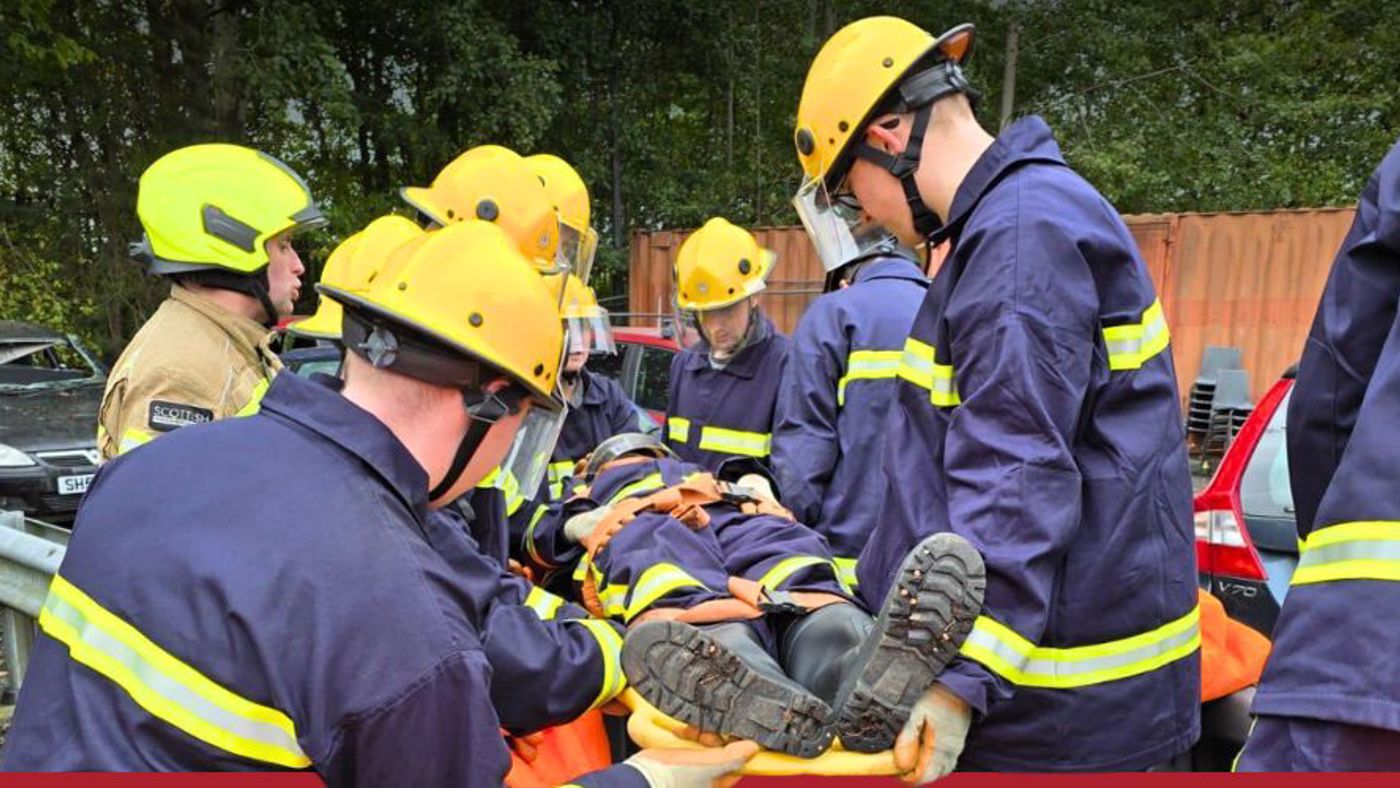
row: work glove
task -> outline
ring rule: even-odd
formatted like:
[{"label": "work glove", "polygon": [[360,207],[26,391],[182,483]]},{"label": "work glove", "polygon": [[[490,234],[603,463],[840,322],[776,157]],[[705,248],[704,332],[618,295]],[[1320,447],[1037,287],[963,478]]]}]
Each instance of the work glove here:
[{"label": "work glove", "polygon": [[760,473],[750,473],[740,477],[735,484],[746,489],[755,497],[761,497],[776,503],[777,498],[768,479]]},{"label": "work glove", "polygon": [[600,507],[572,516],[565,522],[564,531],[565,538],[571,543],[578,544],[593,531],[606,515],[608,510],[606,507]]},{"label": "work glove", "polygon": [[717,749],[645,749],[624,761],[641,773],[651,788],[708,788],[715,785],[723,786],[732,785],[737,779],[736,772],[762,749],[757,743],[749,741],[736,741]]},{"label": "work glove", "polygon": [[901,771],[900,779],[907,784],[923,784],[932,782],[952,772],[964,747],[966,735],[971,721],[971,710],[964,701],[941,684],[935,683],[915,705],[906,724],[896,740],[894,749],[895,765]]}]

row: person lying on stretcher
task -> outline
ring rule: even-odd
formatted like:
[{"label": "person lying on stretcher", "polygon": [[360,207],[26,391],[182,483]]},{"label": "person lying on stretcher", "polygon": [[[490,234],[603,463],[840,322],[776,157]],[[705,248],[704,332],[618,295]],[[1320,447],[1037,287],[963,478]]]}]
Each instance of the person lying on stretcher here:
[{"label": "person lying on stretcher", "polygon": [[842,584],[825,538],[798,522],[775,501],[763,476],[746,476],[733,485],[678,459],[654,437],[630,432],[604,441],[584,463],[585,491],[544,516],[532,531],[532,555],[557,568],[578,561],[573,575],[585,605],[596,615],[629,625],[622,656],[624,672],[636,692],[664,713],[707,733],[750,739],[771,750],[808,758],[822,754],[837,735],[847,750],[873,753],[890,749],[916,703],[960,647],[981,608],[985,583],[984,563],[974,547],[953,534],[936,534],[910,552],[885,603],[873,618]]}]

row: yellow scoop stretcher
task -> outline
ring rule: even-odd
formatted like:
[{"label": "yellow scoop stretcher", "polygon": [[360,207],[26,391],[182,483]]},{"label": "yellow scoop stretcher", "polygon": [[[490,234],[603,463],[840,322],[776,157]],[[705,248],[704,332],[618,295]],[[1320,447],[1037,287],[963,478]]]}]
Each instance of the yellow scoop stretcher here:
[{"label": "yellow scoop stretcher", "polygon": [[[886,776],[899,774],[892,751],[869,754],[843,750],[839,740],[817,758],[806,759],[766,750],[762,751],[747,763],[740,773],[747,775],[766,776],[821,775],[857,776]],[[685,724],[659,711],[629,687],[619,698],[632,712],[628,722],[628,733],[635,743],[644,748],[707,749],[703,744],[678,736],[677,732],[685,728]]]}]

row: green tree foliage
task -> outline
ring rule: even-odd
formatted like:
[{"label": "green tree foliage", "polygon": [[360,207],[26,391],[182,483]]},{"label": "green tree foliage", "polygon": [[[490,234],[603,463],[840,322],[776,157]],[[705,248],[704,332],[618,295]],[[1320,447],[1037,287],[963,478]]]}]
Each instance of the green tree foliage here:
[{"label": "green tree foliage", "polygon": [[1070,161],[1125,212],[1234,210],[1348,204],[1400,130],[1400,0],[1183,0],[1167,3],[1150,0],[763,0],[698,3],[675,0],[283,0],[9,0],[0,11],[0,317],[34,319],[83,334],[113,355],[164,294],[127,259],[126,244],[140,235],[134,212],[137,176],[153,159],[177,146],[202,141],[237,141],[267,150],[304,172],[331,218],[331,227],[300,242],[314,277],[335,243],[378,215],[401,208],[397,188],[426,182],[461,149],[487,142],[558,153],[574,163],[590,186],[602,246],[594,280],[603,296],[624,294],[628,236],[634,230],[694,226],[716,213],[748,225],[791,224],[790,197],[799,179],[790,137],[805,69],[825,38],[851,19],[878,13],[901,15],[937,32],[967,20],[980,26],[971,77],[984,90],[978,113],[991,129],[999,126],[1009,29],[1019,29],[1012,117],[1042,114],[1055,130]]}]

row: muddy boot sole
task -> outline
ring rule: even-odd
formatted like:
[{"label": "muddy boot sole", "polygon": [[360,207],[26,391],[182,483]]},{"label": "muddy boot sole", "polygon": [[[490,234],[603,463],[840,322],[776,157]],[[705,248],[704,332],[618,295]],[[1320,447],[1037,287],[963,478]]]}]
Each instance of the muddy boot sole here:
[{"label": "muddy boot sole", "polygon": [[628,632],[622,654],[623,669],[631,686],[661,712],[703,731],[755,741],[764,748],[803,758],[813,758],[827,749],[833,740],[832,711],[823,701],[794,684],[785,684],[756,671],[703,630],[681,622],[661,621],[644,623]]},{"label": "muddy boot sole", "polygon": [[984,561],[973,545],[950,533],[940,533],[923,540],[909,553],[878,615],[871,636],[861,650],[856,681],[846,686],[837,702],[837,733],[845,749],[866,753],[890,750],[916,703],[958,652],[982,608],[986,582]]}]

